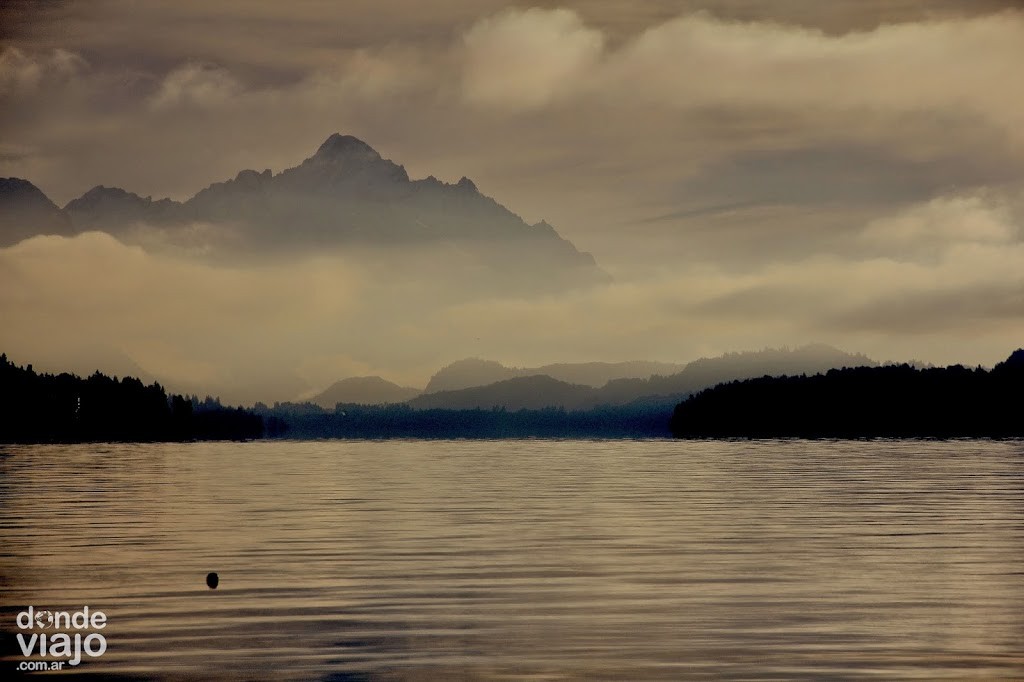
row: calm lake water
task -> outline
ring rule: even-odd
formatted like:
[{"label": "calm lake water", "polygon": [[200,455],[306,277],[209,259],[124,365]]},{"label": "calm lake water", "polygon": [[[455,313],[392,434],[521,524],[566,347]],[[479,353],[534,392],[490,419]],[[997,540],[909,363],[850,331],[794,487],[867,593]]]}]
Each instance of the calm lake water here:
[{"label": "calm lake water", "polygon": [[[56,611],[103,610],[106,653],[42,680],[78,675],[165,679],[439,680],[680,679],[1024,679],[1024,443],[944,442],[364,441],[0,447],[0,616],[5,636],[1,675],[25,661],[14,640],[17,614],[29,606]],[[219,572],[220,588],[210,591],[204,581],[208,571]]]}]

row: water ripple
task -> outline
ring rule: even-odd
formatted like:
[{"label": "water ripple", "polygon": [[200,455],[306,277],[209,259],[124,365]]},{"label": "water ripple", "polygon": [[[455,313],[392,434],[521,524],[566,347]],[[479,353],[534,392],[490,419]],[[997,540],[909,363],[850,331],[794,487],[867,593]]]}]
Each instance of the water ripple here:
[{"label": "water ripple", "polygon": [[[1023,679],[1024,670],[1024,445],[1015,442],[643,441],[269,442],[5,447],[0,454],[0,623],[5,634],[15,633],[15,615],[29,605],[72,611],[87,605],[108,615],[106,654],[63,673],[146,679],[426,680],[431,679]],[[0,664],[12,669],[24,658],[12,644]],[[204,576],[215,569],[221,577],[219,590],[208,590]]]}]

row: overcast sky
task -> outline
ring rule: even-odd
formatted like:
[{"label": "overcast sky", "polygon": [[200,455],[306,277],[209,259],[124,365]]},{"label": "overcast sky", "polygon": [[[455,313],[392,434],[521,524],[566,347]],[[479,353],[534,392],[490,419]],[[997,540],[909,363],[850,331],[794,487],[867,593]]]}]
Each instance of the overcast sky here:
[{"label": "overcast sky", "polygon": [[338,254],[303,263],[225,267],[127,246],[101,235],[37,239],[0,251],[0,343],[15,360],[55,368],[104,356],[126,358],[154,377],[248,401],[288,399],[353,374],[374,374],[420,386],[436,367],[471,354],[523,365],[572,360],[690,360],[704,354],[822,341],[877,358],[992,364],[1024,344],[1024,1],[820,0],[587,1],[511,4],[497,0],[401,0],[299,1],[98,0],[91,2],[6,2],[0,12],[0,175],[28,178],[60,205],[99,184],[180,200],[245,168],[281,170],[307,158],[332,131],[356,135],[418,177],[471,178],[487,194],[532,222],[545,218],[616,277],[614,284],[547,297],[423,302],[416,315],[380,296],[373,271]]}]

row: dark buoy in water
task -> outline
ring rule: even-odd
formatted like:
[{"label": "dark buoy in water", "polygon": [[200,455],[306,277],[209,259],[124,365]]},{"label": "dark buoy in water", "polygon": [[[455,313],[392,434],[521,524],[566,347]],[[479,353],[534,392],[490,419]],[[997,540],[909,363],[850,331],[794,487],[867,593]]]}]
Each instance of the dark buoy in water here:
[{"label": "dark buoy in water", "polygon": [[207,575],[206,579],[206,583],[210,589],[217,589],[219,582],[219,578],[217,572],[212,572]]}]

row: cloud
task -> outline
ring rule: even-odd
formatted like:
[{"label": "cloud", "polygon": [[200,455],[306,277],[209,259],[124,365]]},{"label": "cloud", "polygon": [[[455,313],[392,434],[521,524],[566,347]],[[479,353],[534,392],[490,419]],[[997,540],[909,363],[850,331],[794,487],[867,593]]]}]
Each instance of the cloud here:
[{"label": "cloud", "polygon": [[508,107],[514,110],[535,108],[546,105],[578,88],[577,81],[594,69],[603,52],[604,36],[597,30],[586,27],[574,12],[562,9],[556,10],[529,9],[524,11],[510,10],[477,23],[464,35],[463,74],[464,95],[469,102],[486,106]]},{"label": "cloud", "polygon": [[786,261],[728,269],[709,264],[680,266],[676,271],[538,301],[473,301],[445,310],[444,323],[466,335],[481,329],[498,348],[497,357],[535,357],[554,350],[554,356],[621,357],[625,348],[637,356],[679,361],[704,353],[819,340],[872,352],[882,359],[928,355],[936,362],[993,362],[1015,346],[1024,332],[1024,269],[1024,245],[1017,196],[954,195],[926,202],[864,226],[855,238],[869,249],[825,252]]},{"label": "cloud", "polygon": [[616,49],[606,50],[606,37],[569,10],[545,10],[510,11],[478,23],[465,34],[465,91],[469,101],[518,109],[535,108],[581,96],[590,107],[596,91],[607,104],[667,106],[684,111],[750,107],[788,111],[805,123],[808,117],[841,114],[859,119],[940,110],[981,116],[1018,138],[1024,117],[1024,94],[1013,86],[1017,66],[1024,58],[1024,14],[1008,13],[965,19],[886,25],[867,32],[830,35],[816,30],[781,24],[724,21],[704,13],[682,16],[649,28]]},{"label": "cloud", "polygon": [[783,24],[724,21],[703,13],[678,17],[650,28],[613,50],[606,49],[607,37],[570,10],[508,11],[477,23],[464,35],[463,76],[466,97],[470,102],[525,110],[600,92],[607,102],[663,106],[692,111],[712,107],[757,107],[820,115],[844,111],[860,117],[941,109],[960,110],[990,119],[1012,133],[1021,122],[1023,95],[1011,86],[1024,53],[1024,14],[1006,13],[973,18],[880,26],[872,31],[839,35]]},{"label": "cloud", "polygon": [[34,56],[14,47],[8,47],[0,51],[0,95],[7,97],[30,94],[44,84],[50,87],[59,87],[68,80],[77,76],[88,66],[84,59],[78,55],[63,49],[55,49],[49,52]]},{"label": "cloud", "polygon": [[762,268],[736,280],[737,288],[699,304],[699,311],[710,316],[740,316],[755,324],[762,320],[789,319],[823,335],[879,334],[893,339],[929,333],[936,339],[945,337],[950,348],[961,348],[966,337],[1000,336],[1008,347],[1024,329],[1024,317],[1018,304],[1024,299],[1024,245],[1021,228],[1020,195],[967,195],[944,196],[903,210],[891,216],[869,222],[857,236],[852,249]]},{"label": "cloud", "polygon": [[[118,350],[151,374],[181,387],[232,390],[290,373],[291,344],[320,325],[356,307],[359,288],[354,270],[335,260],[308,259],[298,271],[286,265],[249,266],[245,268],[211,265],[146,253],[139,247],[125,246],[105,233],[89,232],[73,238],[37,237],[0,251],[0,305],[6,324],[0,340],[11,357],[33,357],[38,366],[60,366],[59,358],[76,355],[75,349],[81,345]],[[343,330],[335,329],[337,341],[347,336]]]},{"label": "cloud", "polygon": [[[97,183],[124,186],[139,193],[182,198],[245,167],[278,169],[298,162],[334,130],[356,134],[407,166],[414,176],[473,177],[479,185],[533,219],[567,215],[556,225],[569,231],[612,229],[612,222],[692,210],[703,197],[680,191],[697,174],[708,173],[712,191],[722,195],[731,189],[730,162],[774,153],[789,178],[788,203],[814,198],[815,187],[801,187],[799,171],[824,154],[845,149],[846,176],[876,177],[882,163],[891,163],[893,176],[906,171],[962,186],[1015,179],[1024,156],[1024,95],[1017,86],[1016,65],[1024,61],[1024,14],[1017,12],[882,26],[859,33],[833,34],[781,23],[727,21],[705,13],[670,18],[624,37],[582,18],[603,14],[581,10],[508,10],[466,23],[460,33],[429,41],[412,39],[321,49],[279,78],[232,60],[196,62],[183,42],[178,62],[116,61],[92,52],[88,63],[65,49],[76,76],[43,88],[22,88],[17,104],[2,115],[6,134],[33,152],[30,156],[0,159],[0,173],[28,175],[63,204]],[[56,53],[9,46],[1,52],[8,84],[36,82]],[[883,199],[919,200],[935,189],[926,183],[900,182]],[[224,43],[242,42],[242,35],[224,26]],[[188,12],[161,5],[175,22]],[[817,176],[834,176],[842,157]],[[748,197],[733,195],[716,203],[735,203]]]},{"label": "cloud", "polygon": [[610,59],[606,69],[611,93],[631,92],[642,100],[688,109],[704,106],[753,106],[814,113],[849,112],[859,116],[944,109],[963,110],[989,119],[1011,133],[1021,122],[1021,91],[1005,88],[1013,77],[1014,65],[1024,58],[1024,15],[1004,14],[970,19],[881,26],[873,31],[832,36],[812,30],[769,24],[719,22],[703,14],[682,17],[650,29]]},{"label": "cloud", "polygon": [[436,368],[462,357],[483,356],[526,367],[559,361],[651,359],[682,361],[720,352],[821,341],[888,359],[919,358],[934,362],[996,363],[1024,336],[1024,245],[1020,230],[1020,195],[965,195],[943,196],[864,225],[852,238],[860,250],[823,252],[782,262],[753,264],[738,270],[709,263],[693,264],[611,284],[542,296],[510,297],[466,286],[439,255],[435,264],[423,264],[426,253],[325,253],[284,264],[213,265],[124,245],[99,232],[71,238],[39,237],[0,251],[0,312],[5,320],[0,346],[13,358],[56,370],[81,347],[114,349],[175,390],[210,391],[233,401],[282,400],[306,395],[350,374],[378,374],[407,385],[422,385]]},{"label": "cloud", "polygon": [[149,100],[150,106],[158,110],[177,106],[190,105],[202,108],[218,108],[230,102],[242,92],[242,86],[225,70],[211,65],[195,64],[188,64],[173,71],[166,76],[157,91]]},{"label": "cloud", "polygon": [[1021,226],[1015,220],[1009,204],[996,202],[981,194],[939,197],[923,205],[912,207],[896,215],[872,221],[865,229],[862,236],[867,243],[890,252],[903,253],[908,251],[912,253],[930,252],[974,245],[984,247],[998,247],[1002,245],[1011,245],[1020,241]]}]

